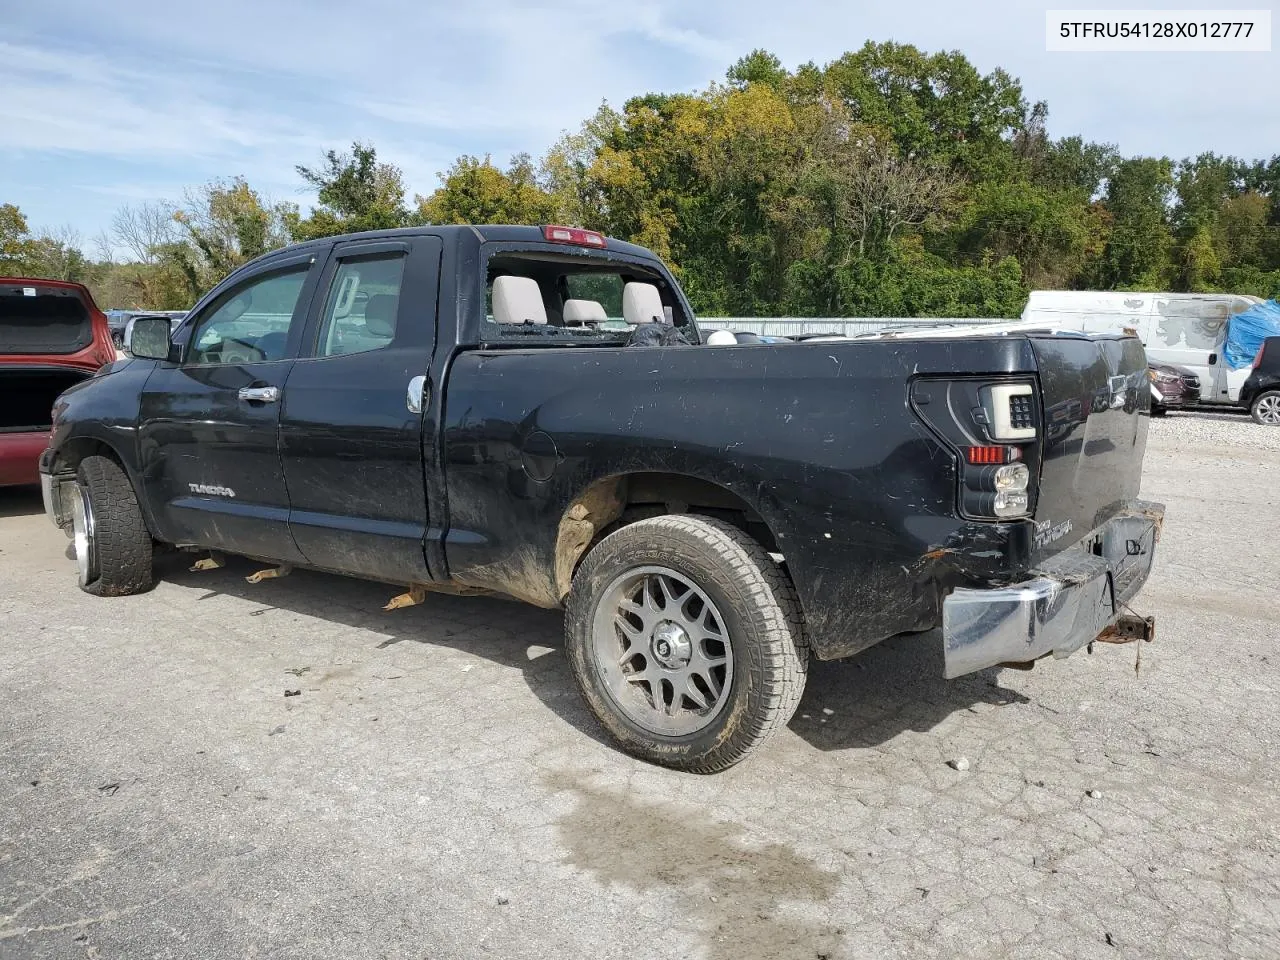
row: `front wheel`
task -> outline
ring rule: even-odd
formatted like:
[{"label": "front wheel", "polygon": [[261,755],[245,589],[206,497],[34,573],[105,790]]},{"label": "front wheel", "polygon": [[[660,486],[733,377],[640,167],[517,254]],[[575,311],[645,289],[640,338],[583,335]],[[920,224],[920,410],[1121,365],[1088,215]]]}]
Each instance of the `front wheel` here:
[{"label": "front wheel", "polygon": [[1253,403],[1250,410],[1253,419],[1260,424],[1274,426],[1280,425],[1280,391],[1268,391],[1257,397]]},{"label": "front wheel", "polygon": [[793,716],[803,691],[808,653],[799,605],[789,579],[755,540],[729,524],[697,516],[667,515],[632,523],[604,539],[590,551],[574,578],[566,613],[567,650],[573,673],[593,713],[626,751],[647,761],[701,774],[722,771],[743,759]]},{"label": "front wheel", "polygon": [[133,487],[121,466],[109,457],[91,456],[81,462],[71,506],[74,548],[79,586],[88,593],[99,596],[119,596],[142,592],[151,586],[153,575],[153,543],[142,516]]}]

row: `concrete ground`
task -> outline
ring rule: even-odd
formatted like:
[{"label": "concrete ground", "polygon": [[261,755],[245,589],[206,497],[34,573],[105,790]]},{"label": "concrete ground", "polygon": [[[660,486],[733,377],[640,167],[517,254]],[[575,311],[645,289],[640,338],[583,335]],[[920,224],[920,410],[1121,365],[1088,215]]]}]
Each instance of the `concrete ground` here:
[{"label": "concrete ground", "polygon": [[392,589],[308,572],[250,587],[247,562],[202,575],[170,561],[153,593],[111,601],[76,591],[65,539],[44,520],[37,495],[0,492],[0,958],[417,957],[817,958],[1280,957],[1280,508],[1280,433],[1233,416],[1175,416],[1153,423],[1144,494],[1169,505],[1155,573],[1136,607],[1159,616],[1159,635],[1135,665],[1136,647],[1106,647],[1026,672],[1002,669],[944,683],[936,636],[889,642],[851,661],[814,664],[804,701],[791,727],[748,762],[719,777],[680,775],[634,761],[609,747],[579,699],[560,648],[560,616],[501,601],[442,597],[394,614],[380,611]]}]

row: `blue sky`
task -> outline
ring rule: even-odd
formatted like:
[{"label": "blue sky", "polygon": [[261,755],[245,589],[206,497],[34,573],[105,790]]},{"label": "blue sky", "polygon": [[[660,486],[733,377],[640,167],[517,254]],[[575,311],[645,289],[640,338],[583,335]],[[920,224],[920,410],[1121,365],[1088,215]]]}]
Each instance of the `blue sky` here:
[{"label": "blue sky", "polygon": [[455,155],[491,153],[500,163],[522,149],[538,155],[566,129],[574,128],[605,99],[618,106],[633,93],[701,89],[747,51],[764,46],[790,66],[811,60],[824,63],[870,39],[909,42],[927,50],[960,49],[984,72],[1000,65],[1021,79],[1027,98],[1048,100],[1051,132],[1116,143],[1125,152],[1187,156],[1206,150],[1255,157],[1280,153],[1279,54],[1049,54],[1044,51],[1045,6],[1011,0],[872,3],[813,0],[704,0],[700,2],[567,0],[455,2],[248,0],[17,3],[9,0],[0,33],[0,202],[17,202],[35,228],[72,225],[90,241],[123,203],[182,196],[183,190],[217,176],[243,175],[270,199],[308,204],[292,166],[315,163],[324,149],[364,139],[404,170],[411,192],[428,193]]}]

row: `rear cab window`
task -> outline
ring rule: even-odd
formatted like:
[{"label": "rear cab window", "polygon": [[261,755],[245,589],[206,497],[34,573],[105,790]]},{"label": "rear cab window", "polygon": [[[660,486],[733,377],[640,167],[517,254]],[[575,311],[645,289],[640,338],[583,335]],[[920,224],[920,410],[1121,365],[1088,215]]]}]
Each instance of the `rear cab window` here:
[{"label": "rear cab window", "polygon": [[[487,258],[485,269],[485,311],[480,338],[486,343],[542,345],[624,345],[640,319],[671,323],[693,341],[697,337],[686,305],[663,273],[653,266],[616,257],[609,258],[535,251],[496,251]],[[661,316],[655,309],[628,317],[625,308],[625,293],[628,283],[652,286],[661,302]],[[494,293],[504,285],[516,294],[516,300],[509,293]],[[522,278],[514,283],[502,277]]]}]

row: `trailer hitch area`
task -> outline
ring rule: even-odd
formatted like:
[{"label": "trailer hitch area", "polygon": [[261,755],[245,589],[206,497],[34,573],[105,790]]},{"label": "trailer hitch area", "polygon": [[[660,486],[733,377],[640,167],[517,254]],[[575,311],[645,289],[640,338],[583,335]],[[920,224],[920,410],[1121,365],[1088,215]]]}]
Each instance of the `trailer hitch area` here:
[{"label": "trailer hitch area", "polygon": [[[1126,644],[1140,641],[1149,642],[1155,638],[1155,621],[1154,616],[1140,617],[1135,614],[1122,614],[1115,623],[1103,630],[1101,634],[1087,645],[1087,652],[1092,655],[1094,643]],[[1142,643],[1138,643],[1136,648],[1135,675],[1140,674]]]},{"label": "trailer hitch area", "polygon": [[1101,634],[1096,638],[1095,642],[1123,644],[1139,641],[1149,642],[1153,640],[1155,635],[1155,620],[1154,616],[1142,617],[1132,614],[1122,614],[1115,623],[1103,630]]}]

